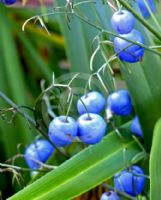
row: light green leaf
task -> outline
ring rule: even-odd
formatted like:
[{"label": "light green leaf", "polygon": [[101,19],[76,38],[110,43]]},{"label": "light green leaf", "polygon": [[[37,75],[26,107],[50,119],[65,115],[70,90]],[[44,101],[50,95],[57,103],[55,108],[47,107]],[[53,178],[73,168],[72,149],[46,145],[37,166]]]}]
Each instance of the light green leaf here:
[{"label": "light green leaf", "polygon": [[150,187],[150,199],[153,200],[157,200],[161,199],[161,193],[159,192],[161,187],[161,155],[160,157],[161,153],[160,143],[161,139],[161,119],[159,119],[155,126],[154,130],[154,134],[153,139],[151,152],[150,157],[150,182],[151,180]]}]

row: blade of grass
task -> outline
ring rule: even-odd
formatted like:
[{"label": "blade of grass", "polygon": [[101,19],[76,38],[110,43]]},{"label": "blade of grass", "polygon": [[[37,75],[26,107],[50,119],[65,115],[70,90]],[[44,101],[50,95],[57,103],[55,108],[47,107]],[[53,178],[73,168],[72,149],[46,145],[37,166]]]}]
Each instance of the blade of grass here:
[{"label": "blade of grass", "polygon": [[[2,85],[7,85],[8,89],[5,88],[10,95],[19,105],[22,105],[26,103],[26,90],[23,75],[22,69],[20,64],[17,51],[15,42],[13,37],[12,26],[7,14],[7,9],[2,5],[0,5],[0,21],[1,27],[0,36],[2,52],[1,57],[3,60],[3,67],[4,71],[3,74],[5,78],[5,80]],[[18,118],[17,121],[17,125],[21,131],[21,135],[18,130],[15,129],[15,132],[10,129],[10,140],[8,139],[8,135],[5,135],[6,139],[6,144],[8,143],[7,147],[8,155],[12,156],[15,151],[16,151],[16,147],[19,142],[22,142],[29,141],[29,133],[25,123],[21,120],[23,119]],[[11,142],[12,140],[12,145],[10,144]],[[15,148],[13,151],[13,147]]]},{"label": "blade of grass", "polygon": [[161,158],[157,155],[161,155],[160,140],[161,142],[161,119],[159,119],[156,124],[154,130],[154,134],[153,139],[151,152],[150,157],[150,199],[152,200],[161,199],[161,193],[159,192],[158,192],[161,187],[161,169]]}]

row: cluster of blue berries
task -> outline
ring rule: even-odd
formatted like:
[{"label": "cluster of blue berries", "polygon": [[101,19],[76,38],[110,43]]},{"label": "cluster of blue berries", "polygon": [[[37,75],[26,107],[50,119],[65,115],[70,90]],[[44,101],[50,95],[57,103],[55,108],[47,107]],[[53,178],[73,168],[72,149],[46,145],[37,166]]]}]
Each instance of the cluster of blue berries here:
[{"label": "cluster of blue berries", "polygon": [[107,126],[105,121],[99,114],[105,107],[106,103],[105,98],[99,92],[93,91],[85,95],[80,98],[77,103],[77,109],[80,115],[80,116],[76,122],[72,117],[70,117],[62,116],[54,118],[49,125],[49,130],[48,134],[51,141],[59,147],[63,147],[72,143],[75,138],[78,137],[83,143],[88,144],[94,144],[99,142],[105,134],[106,132]]},{"label": "cluster of blue berries", "polygon": [[[118,192],[123,192],[131,196],[135,197],[142,193],[144,188],[145,179],[144,177],[144,173],[141,167],[135,165],[131,167],[118,173],[114,176],[114,183],[115,187]],[[100,200],[120,200],[120,196],[116,193],[112,191],[104,193],[103,193]]]},{"label": "cluster of blue berries", "polygon": [[5,5],[11,5],[17,2],[15,1],[17,0],[0,0],[0,2],[4,4]]},{"label": "cluster of blue berries", "polygon": [[130,41],[136,42],[142,44],[144,44],[144,39],[141,33],[138,31],[134,29],[135,20],[134,16],[128,11],[126,10],[122,10],[120,11],[116,11],[113,15],[111,19],[111,24],[113,28],[116,32],[118,32],[120,37],[115,37],[114,40],[114,50],[120,59],[126,62],[132,63],[137,62],[141,60],[144,54],[144,48],[141,47],[141,46],[131,43]]},{"label": "cluster of blue berries", "polygon": [[[137,43],[144,44],[144,38],[142,34],[134,28],[135,23],[135,19],[134,17],[129,11],[125,10],[119,10],[121,11],[116,11],[112,16],[111,20],[111,24],[114,30],[118,33],[119,33],[119,37],[115,37],[114,40],[114,50],[116,54],[121,60],[126,62],[131,63],[137,62],[141,60],[144,54],[144,48],[139,45],[131,43],[133,42]],[[140,9],[142,14],[144,17],[148,17],[150,14],[143,0],[137,0],[137,3]],[[152,12],[156,11],[155,10],[155,5],[153,1],[154,0],[151,0],[147,1]]]},{"label": "cluster of blue berries", "polygon": [[[91,145],[100,142],[103,137],[106,133],[107,129],[107,124],[103,118],[100,114],[105,108],[109,109],[112,114],[122,116],[127,116],[131,114],[132,110],[132,102],[129,94],[127,90],[123,89],[116,91],[109,95],[106,101],[102,94],[96,91],[92,91],[84,95],[78,100],[77,105],[77,109],[80,116],[77,121],[69,116],[60,116],[56,117],[50,122],[48,130],[48,134],[50,141],[54,143],[58,147],[64,147],[70,144],[74,141],[76,137],[83,143]],[[33,160],[39,160],[42,162],[44,162],[50,157],[54,150],[52,146],[48,141],[44,140],[37,140],[27,148],[25,154],[25,158],[27,163],[30,168],[39,168],[40,165]],[[131,127],[131,132],[142,139],[143,135],[137,115],[133,121]]]}]

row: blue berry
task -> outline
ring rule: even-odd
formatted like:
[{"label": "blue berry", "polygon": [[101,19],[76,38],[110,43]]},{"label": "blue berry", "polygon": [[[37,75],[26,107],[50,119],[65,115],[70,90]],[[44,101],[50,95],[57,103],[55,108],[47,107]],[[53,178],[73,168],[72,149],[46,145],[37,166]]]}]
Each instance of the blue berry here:
[{"label": "blue berry", "polygon": [[[77,103],[77,109],[80,115],[81,113],[81,115],[87,112],[87,111],[85,110],[87,109],[88,111],[88,112],[93,113],[97,113],[97,114],[101,112],[104,108],[106,103],[106,101],[102,94],[96,91],[93,91],[86,94],[81,97],[81,101],[80,98]],[[82,103],[82,100],[84,102]],[[85,105],[85,106],[83,104],[84,103]],[[86,109],[85,109],[85,108],[86,105],[86,108]]]},{"label": "blue berry", "polygon": [[134,29],[135,20],[134,16],[128,11],[126,10],[122,10],[120,11],[116,11],[112,16],[111,20],[111,24],[114,30],[119,33],[122,34],[126,34],[132,31],[133,27]]},{"label": "blue berry", "polygon": [[55,145],[59,147],[63,147],[67,145],[71,144],[77,135],[77,130],[78,128],[77,123],[73,118],[68,116],[66,120],[66,116],[60,116],[55,118],[50,122],[49,126],[48,135],[50,139]]},{"label": "blue berry", "polygon": [[6,5],[10,5],[16,3],[16,0],[3,0],[1,1],[0,2],[1,2]]},{"label": "blue berry", "polygon": [[[150,12],[149,12],[147,7],[144,1],[145,0],[136,0],[137,4],[139,7],[141,13],[144,18],[148,18],[150,16]],[[148,5],[149,5],[149,7],[153,13],[154,12],[156,11],[156,7],[154,1],[155,0],[146,0]]]},{"label": "blue berry", "polygon": [[109,95],[107,99],[108,108],[110,109],[112,113],[117,115],[124,116],[130,115],[132,111],[132,104],[130,96],[127,90],[123,89],[122,89],[120,90],[119,90]]},{"label": "blue berry", "polygon": [[110,192],[103,193],[100,199],[101,200],[120,200],[120,197],[114,192],[112,191],[108,191]]},{"label": "blue berry", "polygon": [[139,121],[138,116],[135,116],[135,117],[132,122],[131,128],[131,132],[135,135],[141,138],[143,138],[143,134]]},{"label": "blue berry", "polygon": [[[133,44],[132,43],[118,37],[115,37],[114,40],[114,47],[115,53],[117,53],[119,58],[123,61],[127,62],[132,63],[140,61],[144,54],[144,48],[141,47],[141,46]],[[130,32],[131,33],[119,35],[131,41],[139,43],[144,44],[144,38],[140,32],[134,29]],[[130,45],[132,46],[129,46]]]},{"label": "blue berry", "polygon": [[132,168],[130,171],[129,169],[121,171],[121,172],[116,174],[114,178],[115,188],[119,191],[125,192],[126,193],[130,195],[136,197],[134,196],[140,195],[144,188],[145,177],[144,179],[144,173],[142,169],[138,166],[132,166]]},{"label": "blue berry", "polygon": [[42,140],[37,140],[33,143],[28,146],[25,151],[25,158],[26,162],[29,167],[29,168],[34,169],[40,168],[41,166],[40,164],[34,161],[34,160],[43,162],[44,164],[47,161],[54,151],[54,150],[53,146],[46,140],[44,140],[40,139]]},{"label": "blue berry", "polygon": [[100,142],[102,138],[105,134],[106,133],[107,125],[103,118],[100,115],[92,113],[89,113],[90,117],[86,114],[81,115],[78,119],[78,135],[81,141],[85,143],[86,144],[94,144]]}]

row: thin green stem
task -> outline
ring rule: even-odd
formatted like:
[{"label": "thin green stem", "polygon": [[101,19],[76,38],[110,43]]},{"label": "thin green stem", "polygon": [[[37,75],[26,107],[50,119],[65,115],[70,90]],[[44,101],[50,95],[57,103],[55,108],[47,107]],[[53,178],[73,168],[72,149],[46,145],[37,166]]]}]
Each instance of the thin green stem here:
[{"label": "thin green stem", "polygon": [[[161,56],[161,52],[154,50],[145,45],[144,44],[133,41],[130,40],[120,35],[119,35],[116,33],[102,29],[102,27],[95,24],[88,19],[85,18],[75,13],[74,14],[75,16],[91,26],[95,28],[100,31],[101,31],[102,34],[106,34],[116,37],[118,37],[125,40],[126,41],[130,42],[131,43],[142,47],[146,50],[156,54],[160,56]],[[160,38],[161,40],[161,36],[160,34]],[[154,28],[152,27],[151,27],[152,29]],[[141,16],[140,18],[142,19]],[[145,20],[144,21],[147,23]]]},{"label": "thin green stem", "polygon": [[71,94],[69,105],[67,111],[66,115],[66,119],[65,119],[67,123],[69,114],[72,104],[73,100],[73,94]]},{"label": "thin green stem", "polygon": [[[91,26],[102,32],[102,34],[105,33],[112,36],[118,37],[132,43],[140,46],[147,50],[160,56],[161,56],[161,53],[155,50],[154,50],[143,44],[129,40],[128,39],[121,36],[116,33],[102,29],[102,27],[97,25],[89,20],[88,18],[84,18],[84,17],[80,15],[75,12],[66,12],[66,14],[63,10],[63,12],[49,13],[38,15],[36,15],[32,17],[25,21],[25,22],[22,27],[23,32],[25,29],[25,27],[29,21],[37,19],[40,17],[43,17],[47,15],[49,16],[54,15],[63,14],[63,15],[67,14],[71,14],[73,17],[73,15],[80,19]],[[131,8],[128,4],[121,0],[118,0],[122,5],[134,14],[139,21],[141,21],[144,26],[149,30],[160,40],[161,40],[161,34],[157,31],[151,26]]]},{"label": "thin green stem", "polygon": [[154,22],[158,28],[161,33],[161,27],[155,16],[151,10],[151,9],[147,1],[148,0],[143,0],[152,18]]},{"label": "thin green stem", "polygon": [[118,0],[115,0],[119,11],[121,11],[122,6],[121,5]]},{"label": "thin green stem", "polygon": [[82,99],[83,98],[78,99],[80,100],[84,107],[88,116],[89,121],[91,118],[87,108],[85,104]]},{"label": "thin green stem", "polygon": [[100,48],[99,46],[98,46],[93,53],[90,60],[90,70],[93,71],[93,65],[94,59],[97,53],[99,52]]},{"label": "thin green stem", "polygon": [[0,167],[9,168],[16,169],[14,170],[21,171],[29,171],[29,172],[33,171],[44,172],[48,172],[54,169],[54,167],[52,167],[49,169],[50,168],[44,169],[36,169],[24,168],[17,166],[8,164],[0,163]]}]

